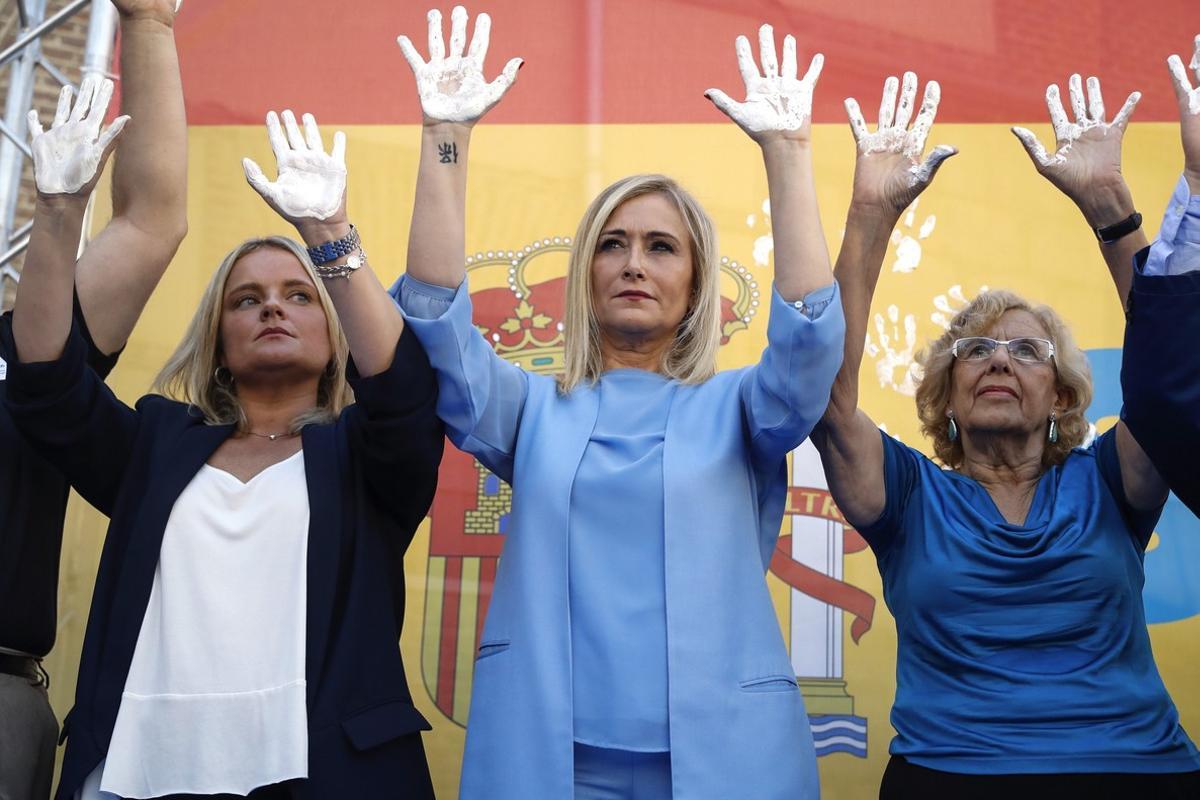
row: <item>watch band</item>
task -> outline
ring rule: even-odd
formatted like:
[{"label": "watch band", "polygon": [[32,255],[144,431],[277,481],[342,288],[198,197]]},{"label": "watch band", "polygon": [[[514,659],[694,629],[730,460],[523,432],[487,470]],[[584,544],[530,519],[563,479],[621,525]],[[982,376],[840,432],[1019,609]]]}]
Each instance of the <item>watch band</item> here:
[{"label": "watch band", "polygon": [[1103,244],[1111,244],[1139,229],[1142,224],[1142,215],[1135,211],[1129,217],[1114,224],[1094,229],[1097,239]]},{"label": "watch band", "polygon": [[360,248],[360,238],[357,228],[351,223],[349,234],[342,238],[313,247],[307,248],[307,252],[314,266],[327,264]]}]

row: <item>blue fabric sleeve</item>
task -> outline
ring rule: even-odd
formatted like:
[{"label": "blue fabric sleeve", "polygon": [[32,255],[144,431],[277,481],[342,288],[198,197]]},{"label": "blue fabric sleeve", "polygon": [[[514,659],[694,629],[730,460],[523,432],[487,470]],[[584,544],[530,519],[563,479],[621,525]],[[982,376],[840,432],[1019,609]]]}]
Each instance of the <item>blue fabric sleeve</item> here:
[{"label": "blue fabric sleeve", "polygon": [[874,522],[857,528],[858,533],[868,542],[877,558],[882,558],[902,531],[903,523],[909,500],[920,479],[920,464],[926,457],[881,430],[881,435],[884,453],[884,470],[885,502],[883,511]]},{"label": "blue fabric sleeve", "polygon": [[1102,477],[1115,501],[1130,531],[1140,545],[1141,549],[1145,549],[1158,522],[1163,506],[1147,510],[1141,510],[1134,507],[1128,502],[1124,488],[1118,451],[1116,441],[1116,427],[1097,437],[1089,448],[1093,453]]},{"label": "blue fabric sleeve", "polygon": [[1181,176],[1169,202],[1157,236],[1141,269],[1141,273],[1148,276],[1177,275],[1200,269],[1200,195],[1192,196],[1186,179]]},{"label": "blue fabric sleeve", "polygon": [[519,423],[529,389],[528,376],[523,370],[500,357],[484,339],[472,321],[472,307],[466,280],[453,290],[424,283],[404,275],[391,287],[390,293],[406,317],[406,322],[420,341],[437,376],[439,392],[436,411],[448,428],[448,435],[457,447],[475,456],[488,468],[510,484]]},{"label": "blue fabric sleeve", "polygon": [[742,404],[756,458],[766,461],[777,460],[800,444],[823,414],[828,404],[832,384],[843,359],[845,326],[838,286],[834,284],[808,294],[803,302],[807,307],[807,314],[786,300],[773,287],[767,335],[768,343],[758,364],[744,371],[741,387]]}]

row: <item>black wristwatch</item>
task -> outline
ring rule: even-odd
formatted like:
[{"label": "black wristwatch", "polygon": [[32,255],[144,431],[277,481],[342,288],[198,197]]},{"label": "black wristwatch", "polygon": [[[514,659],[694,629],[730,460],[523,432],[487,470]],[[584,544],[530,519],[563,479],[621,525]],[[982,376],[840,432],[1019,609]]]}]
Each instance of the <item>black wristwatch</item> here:
[{"label": "black wristwatch", "polygon": [[1111,244],[1139,229],[1142,224],[1142,215],[1136,211],[1127,218],[1111,225],[1093,229],[1099,241],[1104,244]]}]

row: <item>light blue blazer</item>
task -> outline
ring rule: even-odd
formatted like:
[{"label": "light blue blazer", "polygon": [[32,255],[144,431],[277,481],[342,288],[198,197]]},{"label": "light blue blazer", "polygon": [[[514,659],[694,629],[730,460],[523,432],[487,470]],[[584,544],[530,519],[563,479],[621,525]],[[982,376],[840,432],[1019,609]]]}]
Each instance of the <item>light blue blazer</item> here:
[{"label": "light blue blazer", "polygon": [[[809,724],[764,577],[781,526],[786,490],[786,454],[800,444],[823,413],[843,354],[844,320],[835,284],[831,301],[812,321],[773,291],[767,348],[757,366],[722,372],[700,385],[680,385],[669,411],[663,451],[666,595],[671,762],[674,797],[692,800],[743,798],[800,800],[819,796],[817,768]],[[562,800],[573,795],[573,700],[568,571],[569,504],[574,477],[598,415],[598,393],[586,386],[561,395],[553,378],[528,373],[497,356],[475,327],[465,281],[446,310],[422,284],[404,278],[392,289],[439,377],[438,411],[453,442],[513,486],[512,516],[476,661],[460,793],[467,800]]]}]

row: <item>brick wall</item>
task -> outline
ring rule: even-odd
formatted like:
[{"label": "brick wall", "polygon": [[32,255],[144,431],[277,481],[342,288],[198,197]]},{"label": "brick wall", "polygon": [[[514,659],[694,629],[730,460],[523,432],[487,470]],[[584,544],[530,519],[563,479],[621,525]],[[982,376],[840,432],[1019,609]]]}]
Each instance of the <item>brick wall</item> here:
[{"label": "brick wall", "polygon": [[[42,38],[42,56],[77,85],[80,78],[80,70],[85,49],[90,8],[86,6],[65,23]],[[36,76],[34,98],[34,107],[38,109],[44,125],[48,125],[53,117],[60,88],[56,81],[42,68],[35,69]],[[0,50],[10,45],[18,37],[20,24],[15,2],[0,2]],[[18,227],[30,219],[33,210],[34,188],[31,166],[26,162],[15,223]],[[7,98],[12,62],[0,69],[0,98]],[[4,280],[3,308],[11,308],[14,286],[11,281]],[[47,0],[46,17],[51,16],[68,4],[69,0]],[[22,261],[19,257],[14,266],[19,269]]]}]

